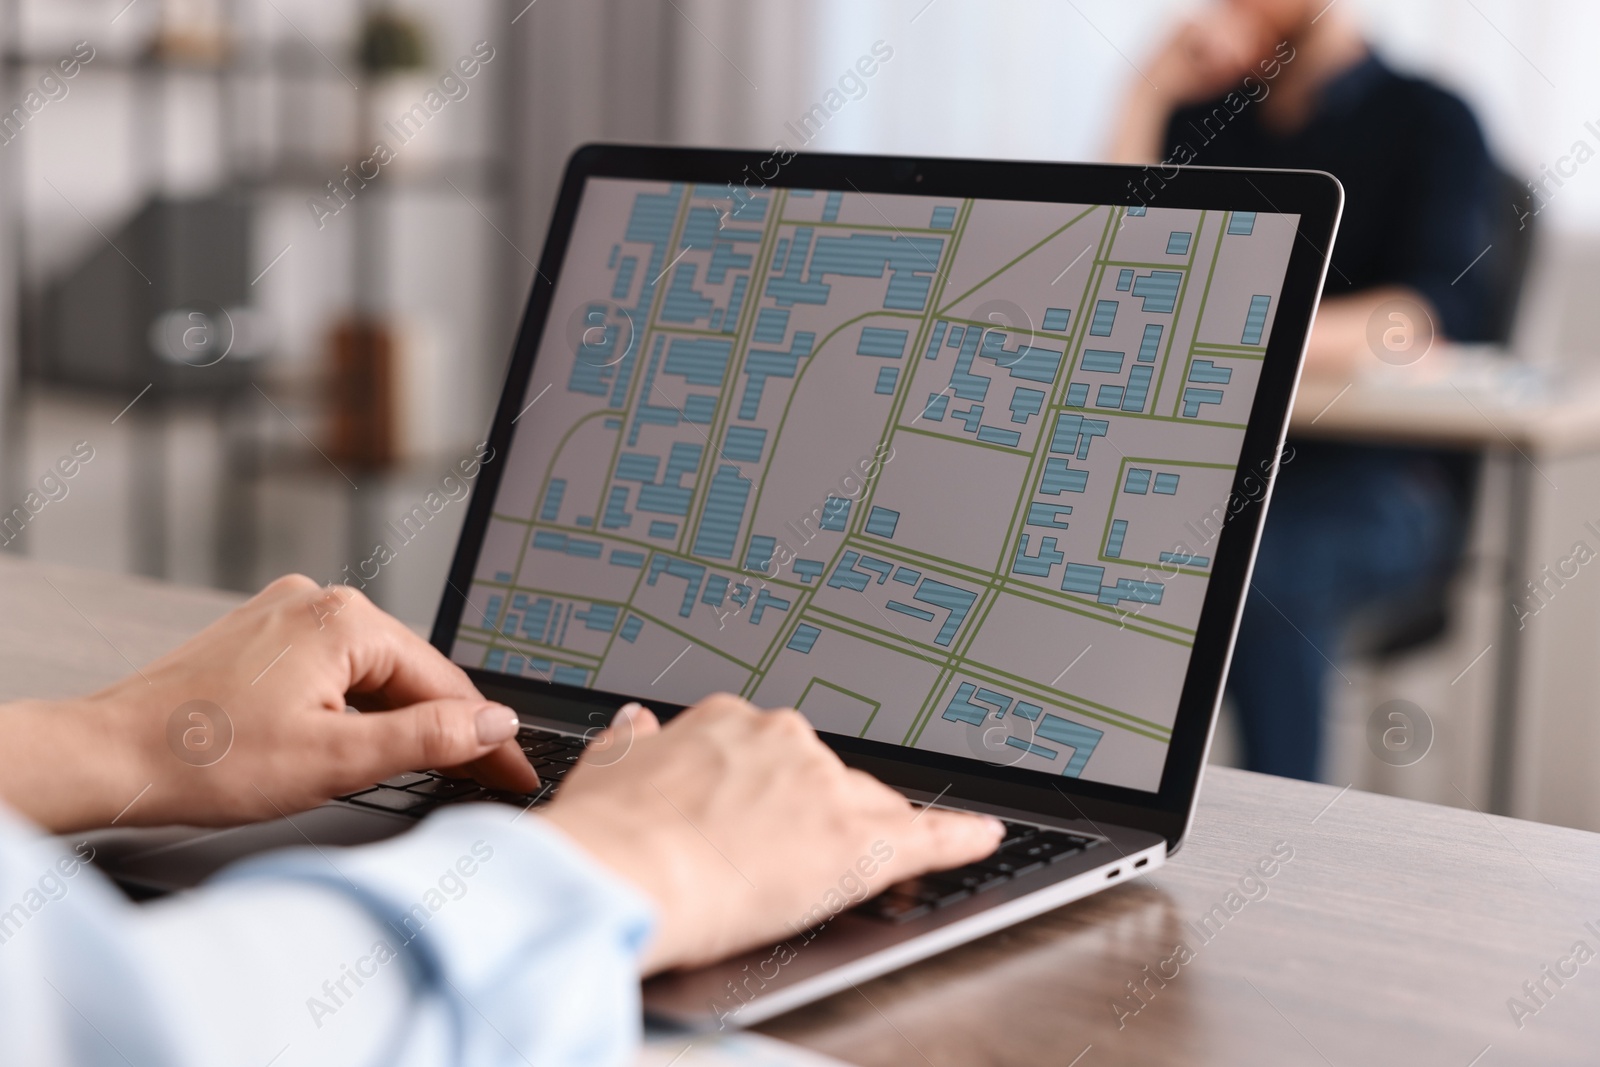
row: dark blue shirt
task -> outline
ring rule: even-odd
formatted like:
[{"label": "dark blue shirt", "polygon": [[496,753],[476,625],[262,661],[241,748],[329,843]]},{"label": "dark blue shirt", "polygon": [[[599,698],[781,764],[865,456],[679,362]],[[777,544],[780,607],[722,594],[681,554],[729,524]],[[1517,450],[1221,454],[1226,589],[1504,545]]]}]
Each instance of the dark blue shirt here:
[{"label": "dark blue shirt", "polygon": [[[1474,115],[1459,97],[1427,81],[1398,73],[1373,54],[1327,83],[1307,124],[1283,134],[1262,126],[1259,98],[1234,112],[1220,100],[1177,110],[1167,127],[1167,158],[1182,161],[1186,153],[1173,157],[1185,143],[1199,165],[1319,169],[1332,173],[1345,186],[1346,202],[1324,291],[1330,297],[1388,285],[1406,286],[1422,294],[1436,310],[1440,332],[1456,341],[1489,340],[1492,274],[1488,257],[1467,270],[1492,242],[1497,173]],[[1233,94],[1234,107],[1245,97]]]}]

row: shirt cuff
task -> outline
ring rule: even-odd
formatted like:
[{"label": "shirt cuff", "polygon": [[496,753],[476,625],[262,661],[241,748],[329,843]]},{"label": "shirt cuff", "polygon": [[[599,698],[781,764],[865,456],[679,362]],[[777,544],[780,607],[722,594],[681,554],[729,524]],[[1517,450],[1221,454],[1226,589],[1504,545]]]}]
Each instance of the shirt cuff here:
[{"label": "shirt cuff", "polygon": [[384,927],[387,948],[406,966],[417,997],[442,1001],[453,1021],[465,1062],[517,1061],[599,1064],[624,1062],[638,1042],[641,1022],[638,964],[655,928],[654,910],[645,895],[607,871],[552,826],[509,807],[485,804],[454,807],[426,819],[417,829],[387,842],[354,849],[297,849],[260,857],[224,871],[217,882],[270,879],[310,882],[354,899]]}]

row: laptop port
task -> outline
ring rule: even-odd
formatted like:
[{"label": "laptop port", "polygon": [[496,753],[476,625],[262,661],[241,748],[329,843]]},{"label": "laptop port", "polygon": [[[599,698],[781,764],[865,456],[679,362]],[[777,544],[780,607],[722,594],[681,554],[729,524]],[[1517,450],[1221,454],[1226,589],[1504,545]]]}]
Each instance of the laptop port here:
[{"label": "laptop port", "polygon": [[1136,861],[1134,865],[1135,869],[1141,868],[1147,865],[1149,861],[1149,857],[1143,857]]},{"label": "laptop port", "polygon": [[1121,868],[1119,867],[1113,869],[1106,874],[1107,881],[1118,877],[1121,873]]}]

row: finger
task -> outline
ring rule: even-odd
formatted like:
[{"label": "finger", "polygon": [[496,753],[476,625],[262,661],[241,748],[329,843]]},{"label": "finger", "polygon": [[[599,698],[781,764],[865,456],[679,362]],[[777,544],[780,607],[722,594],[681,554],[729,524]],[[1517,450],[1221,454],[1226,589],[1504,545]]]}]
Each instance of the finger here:
[{"label": "finger", "polygon": [[[469,764],[509,748],[527,766],[513,740],[520,725],[512,709],[480,699],[472,700],[446,699],[426,701],[389,711],[326,717],[321,728],[328,733],[320,750],[331,754],[341,776],[356,785],[380,781],[402,771]],[[498,756],[495,766],[504,764],[510,755]]]},{"label": "finger", "polygon": [[470,778],[488,788],[517,793],[536,793],[542,786],[542,780],[514,741],[507,741],[480,758],[466,763],[436,768],[442,772],[455,777]]},{"label": "finger", "polygon": [[627,755],[637,739],[660,733],[662,726],[652,711],[635,702],[630,702],[619,709],[608,726],[594,735],[585,749],[582,759],[583,764],[593,766],[608,766],[617,763]]},{"label": "finger", "polygon": [[993,853],[1002,839],[1004,831],[1002,823],[992,816],[930,808],[925,808],[914,815],[911,821],[891,834],[896,854],[886,866],[888,881],[897,881],[930,871],[951,868],[978,861]]},{"label": "finger", "polygon": [[463,670],[394,617],[382,611],[359,593],[348,591],[349,601],[340,613],[325,620],[327,625],[342,630],[349,670],[347,688],[354,693],[371,694],[391,708],[448,698],[481,701],[482,697]]}]

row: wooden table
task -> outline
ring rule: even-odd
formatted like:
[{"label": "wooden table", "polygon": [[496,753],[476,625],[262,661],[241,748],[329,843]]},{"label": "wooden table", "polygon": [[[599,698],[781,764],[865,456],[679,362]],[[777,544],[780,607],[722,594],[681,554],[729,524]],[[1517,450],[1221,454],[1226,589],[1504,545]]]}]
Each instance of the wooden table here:
[{"label": "wooden table", "polygon": [[[763,1031],[865,1067],[1020,1065],[1298,1065],[1435,1064],[1452,1067],[1596,1062],[1600,1055],[1600,955],[1580,967],[1553,995],[1518,1027],[1506,1004],[1547,965],[1557,967],[1579,939],[1600,954],[1600,835],[1222,769],[1208,771],[1193,834],[1185,848],[1159,872],[775,1020]],[[112,680],[174,645],[236,602],[236,598],[123,577],[39,567],[0,554],[0,699],[77,693]],[[1254,873],[1250,900],[1202,933],[1201,923]],[[1293,853],[1271,878],[1260,878],[1256,866],[1276,848]],[[1194,958],[1169,963],[1181,941]],[[1145,1006],[1130,996],[1129,983],[1141,984]]]}]

